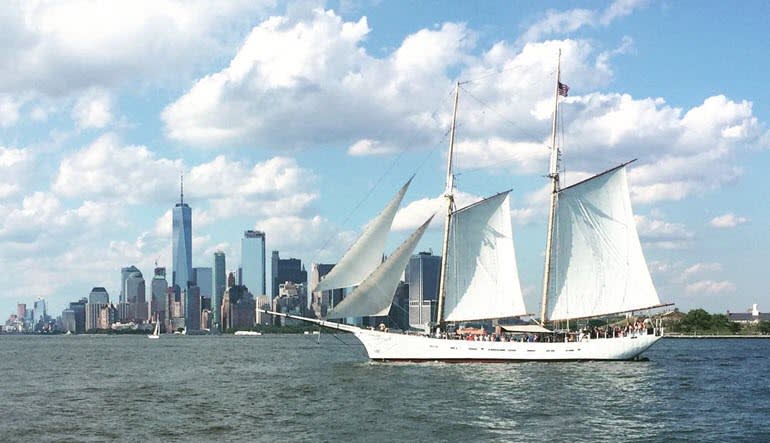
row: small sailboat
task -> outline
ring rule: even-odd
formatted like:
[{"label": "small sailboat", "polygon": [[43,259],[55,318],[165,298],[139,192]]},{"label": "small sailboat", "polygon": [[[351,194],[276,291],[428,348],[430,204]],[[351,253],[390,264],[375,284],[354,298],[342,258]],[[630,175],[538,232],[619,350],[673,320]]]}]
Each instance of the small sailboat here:
[{"label": "small sailboat", "polygon": [[160,337],[160,322],[156,320],[153,333],[146,336],[150,339],[159,339]]},{"label": "small sailboat", "polygon": [[560,188],[559,163],[560,153],[556,143],[556,128],[559,96],[567,96],[568,87],[561,83],[557,64],[549,177],[551,185],[543,291],[539,324],[500,327],[508,332],[489,337],[484,335],[447,333],[448,327],[462,323],[528,316],[520,286],[514,250],[508,190],[462,208],[455,208],[453,162],[455,131],[460,83],[456,85],[447,166],[445,197],[447,203],[443,244],[437,322],[431,335],[412,335],[364,328],[328,321],[340,318],[387,315],[396,286],[416,243],[430,220],[424,224],[382,264],[362,259],[365,254],[379,255],[397,207],[408,183],[369,227],[314,291],[355,286],[354,291],[328,312],[326,321],[278,313],[272,314],[299,319],[351,333],[364,345],[370,359],[378,361],[427,361],[472,362],[604,360],[634,360],[662,337],[662,328],[639,322],[632,328],[588,332],[563,330],[556,333],[547,327],[556,323],[619,315],[663,306],[653,285],[637,233],[628,188],[625,163],[568,187]]}]

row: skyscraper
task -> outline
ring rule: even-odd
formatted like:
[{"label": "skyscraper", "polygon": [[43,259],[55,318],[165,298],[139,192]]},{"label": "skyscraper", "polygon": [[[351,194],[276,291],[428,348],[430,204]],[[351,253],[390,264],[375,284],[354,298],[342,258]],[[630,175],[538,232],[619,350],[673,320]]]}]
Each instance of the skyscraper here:
[{"label": "skyscraper", "polygon": [[43,322],[47,321],[48,317],[47,315],[46,304],[45,300],[42,298],[38,298],[34,303],[34,323],[37,324],[42,321]]},{"label": "skyscraper", "polygon": [[88,302],[86,306],[85,319],[85,327],[86,331],[94,330],[99,328],[99,321],[101,310],[109,305],[109,296],[105,288],[101,287],[94,287],[90,293],[88,298]]},{"label": "skyscraper", "polygon": [[147,319],[148,309],[146,301],[146,283],[141,272],[137,270],[129,274],[125,281],[124,294],[129,307],[129,318],[134,321],[139,322],[143,321]]},{"label": "skyscraper", "polygon": [[155,267],[154,274],[151,284],[151,298],[150,305],[151,317],[154,316],[156,321],[160,321],[162,326],[164,324],[168,314],[168,301],[167,297],[168,283],[166,279],[166,271],[165,267]]},{"label": "skyscraper", "polygon": [[307,283],[307,273],[302,264],[300,259],[293,258],[281,259],[278,251],[272,251],[271,262],[272,286],[272,298],[278,297],[280,285],[289,282],[303,285]]},{"label": "skyscraper", "polygon": [[202,298],[211,299],[212,295],[211,291],[213,286],[212,281],[212,267],[193,267],[193,280],[194,284],[200,288],[200,293]]},{"label": "skyscraper", "polygon": [[191,237],[192,224],[191,209],[183,200],[183,182],[180,181],[180,202],[176,204],[172,211],[172,285],[178,285],[181,292],[187,288],[188,282],[192,280]]},{"label": "skyscraper", "polygon": [[125,267],[121,268],[121,283],[119,297],[118,302],[123,303],[127,302],[125,290],[126,281],[131,274],[135,272],[139,272],[138,268],[132,265],[133,266]]},{"label": "skyscraper", "polygon": [[213,273],[212,284],[212,309],[213,315],[212,330],[216,330],[221,324],[221,309],[222,299],[226,286],[226,267],[225,254],[221,250],[214,253]]},{"label": "skyscraper", "polygon": [[264,295],[268,294],[266,288],[265,233],[261,231],[247,230],[244,234],[242,241],[242,258],[241,262],[242,270],[242,284],[248,288],[249,292],[255,295]]},{"label": "skyscraper", "polygon": [[439,279],[441,257],[433,255],[429,252],[421,252],[411,257],[406,269],[406,279],[409,286],[409,325],[417,327],[423,327],[436,319]]}]

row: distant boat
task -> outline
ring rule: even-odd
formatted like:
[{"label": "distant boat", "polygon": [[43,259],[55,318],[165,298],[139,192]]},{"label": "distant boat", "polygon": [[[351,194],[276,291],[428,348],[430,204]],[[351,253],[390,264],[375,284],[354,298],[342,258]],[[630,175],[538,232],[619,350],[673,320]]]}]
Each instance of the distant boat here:
[{"label": "distant boat", "polygon": [[[350,294],[328,312],[326,321],[270,312],[275,315],[293,318],[352,333],[364,346],[370,359],[378,361],[426,361],[473,362],[603,360],[634,360],[662,337],[662,327],[640,322],[622,331],[569,331],[569,323],[591,318],[615,316],[663,306],[653,285],[637,233],[626,176],[626,163],[565,188],[560,188],[559,165],[560,152],[556,145],[558,101],[569,90],[560,81],[557,65],[551,145],[550,173],[551,187],[542,305],[539,324],[500,327],[507,332],[495,335],[446,333],[448,326],[510,317],[528,317],[520,286],[514,249],[508,190],[457,210],[454,204],[453,150],[460,82],[456,86],[447,165],[445,196],[447,203],[443,245],[437,319],[429,335],[401,334],[332,322],[328,319],[387,315],[400,277],[416,243],[427,226],[427,222],[384,262],[372,264],[363,259],[367,253],[379,256],[394,214],[408,183],[375,220],[313,291],[356,286]],[[555,322],[567,327],[557,332],[545,327]]]},{"label": "distant boat", "polygon": [[261,332],[253,331],[237,331],[233,334],[236,336],[261,336],[262,334]]},{"label": "distant boat", "polygon": [[160,325],[159,321],[156,321],[153,333],[149,335],[147,335],[148,338],[153,339],[159,339],[160,337]]}]

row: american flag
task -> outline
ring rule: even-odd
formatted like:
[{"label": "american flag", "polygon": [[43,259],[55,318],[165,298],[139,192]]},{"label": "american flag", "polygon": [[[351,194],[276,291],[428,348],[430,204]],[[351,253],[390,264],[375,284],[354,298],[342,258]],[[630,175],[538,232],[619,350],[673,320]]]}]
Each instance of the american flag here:
[{"label": "american flag", "polygon": [[568,97],[569,86],[560,82],[558,82],[558,95],[560,95],[564,97]]}]

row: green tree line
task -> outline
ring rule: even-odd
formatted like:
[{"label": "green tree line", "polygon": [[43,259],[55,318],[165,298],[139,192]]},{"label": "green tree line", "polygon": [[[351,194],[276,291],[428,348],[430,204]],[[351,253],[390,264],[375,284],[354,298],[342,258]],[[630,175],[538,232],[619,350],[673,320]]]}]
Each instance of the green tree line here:
[{"label": "green tree line", "polygon": [[672,332],[677,332],[685,334],[718,335],[753,334],[766,334],[770,333],[770,321],[763,321],[758,324],[743,324],[730,321],[726,314],[710,314],[706,311],[702,309],[693,309],[682,316],[681,320],[670,325],[668,329]]}]

